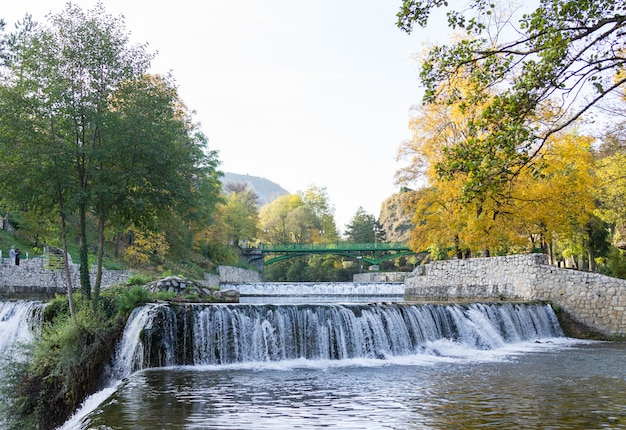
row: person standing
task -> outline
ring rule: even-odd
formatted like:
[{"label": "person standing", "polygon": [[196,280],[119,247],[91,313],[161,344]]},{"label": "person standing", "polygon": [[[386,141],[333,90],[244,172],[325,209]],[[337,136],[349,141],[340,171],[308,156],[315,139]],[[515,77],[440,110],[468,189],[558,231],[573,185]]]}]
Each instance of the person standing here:
[{"label": "person standing", "polygon": [[20,250],[16,248],[15,251],[15,265],[19,266],[20,262],[20,254],[21,254]]},{"label": "person standing", "polygon": [[10,262],[13,265],[15,265],[16,260],[16,256],[15,247],[13,246],[12,245],[9,252]]}]

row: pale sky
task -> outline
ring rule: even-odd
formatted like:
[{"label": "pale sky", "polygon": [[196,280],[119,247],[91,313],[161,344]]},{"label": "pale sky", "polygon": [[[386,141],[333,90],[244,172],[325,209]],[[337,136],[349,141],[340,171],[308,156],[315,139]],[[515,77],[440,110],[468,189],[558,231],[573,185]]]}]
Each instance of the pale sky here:
[{"label": "pale sky", "polygon": [[[209,140],[209,148],[218,151],[222,171],[263,177],[277,183],[292,194],[312,186],[326,187],[338,226],[342,231],[360,206],[378,218],[382,201],[399,190],[393,176],[402,165],[394,160],[400,143],[408,138],[409,108],[420,101],[419,66],[412,56],[423,49],[423,44],[445,36],[445,27],[435,28],[442,34],[417,30],[409,36],[394,26],[401,0],[219,0],[160,2],[137,0],[102,0],[107,12],[115,16],[123,15],[133,43],[148,43],[148,50],[157,54],[151,70],[156,73],[172,73],[179,87],[179,95],[196,116]],[[2,4],[0,15],[12,30],[14,23],[28,12],[42,23],[48,12],[61,12],[66,0],[21,0]],[[93,8],[95,0],[74,1],[84,9]]]}]

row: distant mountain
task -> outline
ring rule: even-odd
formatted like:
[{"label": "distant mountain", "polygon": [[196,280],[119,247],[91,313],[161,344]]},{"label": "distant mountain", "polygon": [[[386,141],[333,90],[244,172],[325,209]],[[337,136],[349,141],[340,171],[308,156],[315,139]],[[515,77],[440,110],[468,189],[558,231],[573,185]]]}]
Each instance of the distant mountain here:
[{"label": "distant mountain", "polygon": [[222,181],[223,184],[234,183],[246,183],[259,197],[259,206],[261,207],[281,196],[291,194],[279,185],[265,178],[228,172],[225,172]]}]

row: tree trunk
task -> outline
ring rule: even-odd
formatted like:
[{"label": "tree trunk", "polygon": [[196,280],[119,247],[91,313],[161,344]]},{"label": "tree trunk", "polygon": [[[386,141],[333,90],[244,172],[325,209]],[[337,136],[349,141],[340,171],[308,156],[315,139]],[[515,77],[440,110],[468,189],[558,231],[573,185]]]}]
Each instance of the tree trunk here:
[{"label": "tree trunk", "polygon": [[59,212],[61,224],[61,235],[63,250],[64,269],[66,280],[67,291],[70,313],[75,323],[76,323],[76,315],[75,308],[73,300],[73,292],[71,276],[69,265],[67,246],[66,224],[65,219],[63,200],[62,196],[59,194]]},{"label": "tree trunk", "polygon": [[98,225],[98,244],[97,267],[96,276],[94,288],[93,300],[92,304],[95,312],[97,309],[101,286],[102,272],[102,268],[104,248],[104,242],[105,218],[101,210]]},{"label": "tree trunk", "polygon": [[86,225],[86,202],[80,202],[79,219],[79,227],[80,249],[80,264],[79,268],[80,272],[80,280],[83,299],[87,300],[91,300],[91,287],[89,269],[87,240]]}]

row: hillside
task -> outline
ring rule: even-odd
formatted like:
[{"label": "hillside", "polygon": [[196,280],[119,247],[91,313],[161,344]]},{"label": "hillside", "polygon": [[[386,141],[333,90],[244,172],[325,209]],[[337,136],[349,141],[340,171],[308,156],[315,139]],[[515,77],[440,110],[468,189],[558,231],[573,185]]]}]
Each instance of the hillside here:
[{"label": "hillside", "polygon": [[403,200],[410,197],[412,191],[405,189],[387,198],[382,204],[379,220],[381,225],[386,233],[386,240],[389,242],[408,242],[410,238],[412,230],[414,226],[411,219],[411,214],[407,213],[403,205]]},{"label": "hillside", "polygon": [[259,197],[259,206],[261,207],[270,202],[283,195],[291,194],[279,185],[265,178],[228,172],[225,172],[222,181],[223,184],[234,183],[246,183]]}]

